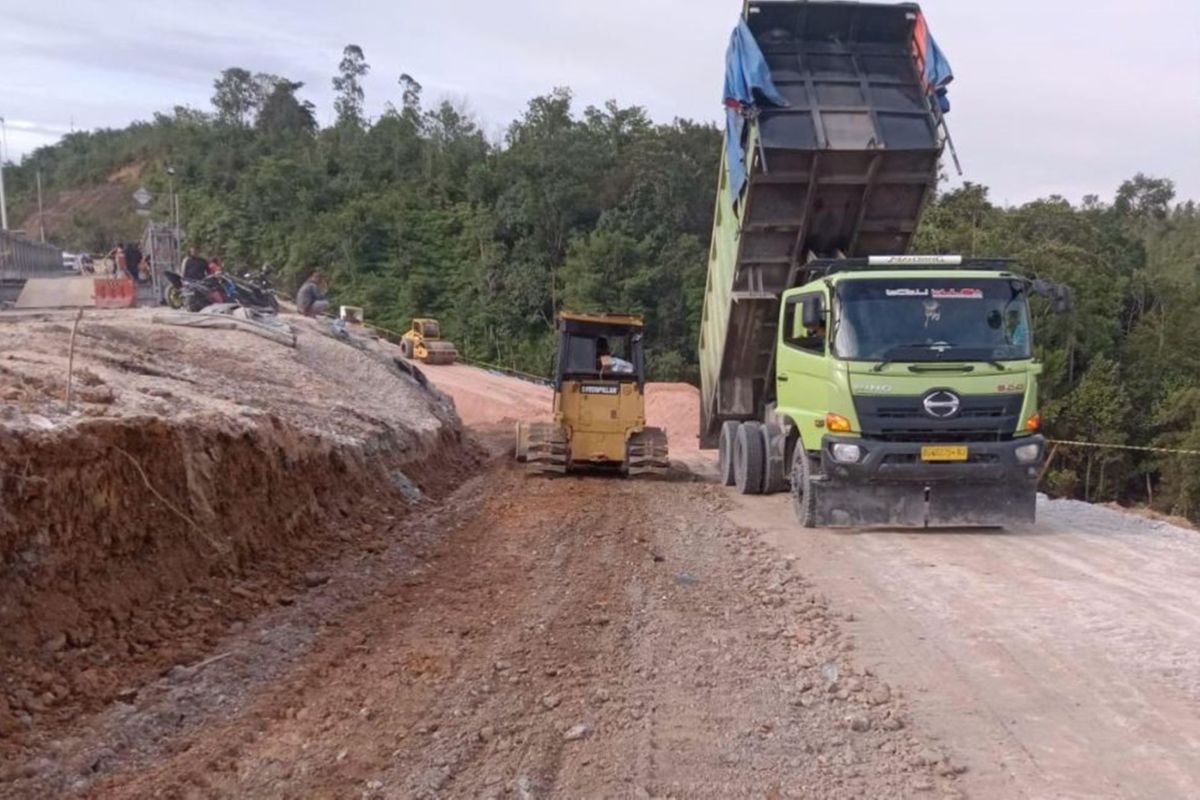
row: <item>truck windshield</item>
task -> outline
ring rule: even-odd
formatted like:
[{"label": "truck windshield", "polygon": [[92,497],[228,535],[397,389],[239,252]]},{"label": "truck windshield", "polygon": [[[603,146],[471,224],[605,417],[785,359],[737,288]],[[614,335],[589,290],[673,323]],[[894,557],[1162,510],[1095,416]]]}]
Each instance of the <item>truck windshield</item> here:
[{"label": "truck windshield", "polygon": [[1032,353],[1027,300],[1023,281],[995,278],[935,278],[888,279],[849,279],[838,284],[833,336],[833,352],[838,357],[851,360],[902,361],[999,361],[1029,359]]}]

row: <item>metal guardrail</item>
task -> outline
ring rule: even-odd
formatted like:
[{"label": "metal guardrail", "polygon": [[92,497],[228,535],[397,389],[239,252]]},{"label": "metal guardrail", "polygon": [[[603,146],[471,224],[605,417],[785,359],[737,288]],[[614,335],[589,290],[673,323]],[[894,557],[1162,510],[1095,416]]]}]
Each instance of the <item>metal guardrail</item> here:
[{"label": "metal guardrail", "polygon": [[60,275],[64,272],[63,255],[61,249],[52,245],[26,240],[6,231],[0,231],[0,281],[18,281],[36,277]]}]

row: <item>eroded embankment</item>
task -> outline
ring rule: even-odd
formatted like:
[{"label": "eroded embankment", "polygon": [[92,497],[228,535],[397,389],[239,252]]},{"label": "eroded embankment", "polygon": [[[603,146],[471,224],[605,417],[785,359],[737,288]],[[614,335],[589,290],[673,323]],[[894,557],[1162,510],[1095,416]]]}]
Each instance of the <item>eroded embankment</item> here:
[{"label": "eroded embankment", "polygon": [[[43,736],[174,666],[207,657],[220,636],[264,606],[291,602],[323,559],[386,539],[398,521],[438,498],[478,462],[448,399],[369,348],[332,341],[316,330],[303,331],[296,351],[228,352],[245,344],[234,335],[187,341],[161,339],[136,357],[162,365],[175,351],[189,356],[175,367],[187,380],[120,375],[107,367],[120,340],[98,325],[90,330],[102,344],[82,354],[93,382],[112,387],[105,401],[65,414],[52,398],[33,398],[22,408],[10,405],[0,431],[0,739],[13,744]],[[4,358],[26,392],[41,372],[57,368],[53,328],[47,337],[25,331],[21,347]],[[142,413],[139,404],[147,397],[162,406],[166,396],[178,413]]]},{"label": "eroded embankment", "polygon": [[[67,430],[14,434],[0,442],[0,466],[5,501],[0,511],[0,651],[3,655],[5,705],[0,705],[0,731],[17,734],[42,714],[65,718],[78,709],[104,704],[143,675],[202,653],[210,639],[256,604],[282,598],[307,566],[362,532],[401,516],[422,495],[437,495],[469,466],[457,429],[448,428],[423,440],[396,430],[365,447],[334,445],[321,437],[296,432],[273,417],[255,421],[193,420],[177,424],[158,418],[89,420]],[[242,585],[247,578],[262,583],[250,592]]]}]

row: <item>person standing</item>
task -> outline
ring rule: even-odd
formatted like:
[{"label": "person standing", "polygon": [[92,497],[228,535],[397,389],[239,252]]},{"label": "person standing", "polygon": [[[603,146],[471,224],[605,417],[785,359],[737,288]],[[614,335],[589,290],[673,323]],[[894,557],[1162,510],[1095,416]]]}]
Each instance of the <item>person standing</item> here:
[{"label": "person standing", "polygon": [[207,275],[208,269],[208,264],[207,259],[199,255],[197,245],[190,245],[188,255],[182,263],[181,268],[182,275],[186,280],[195,282],[201,280]]},{"label": "person standing", "polygon": [[129,275],[124,247],[124,243],[118,242],[110,254],[113,261],[114,271],[114,277],[118,278],[125,277]]},{"label": "person standing", "polygon": [[136,282],[142,280],[142,262],[143,258],[142,251],[137,242],[132,241],[125,244],[125,267],[130,273],[130,277]]},{"label": "person standing", "polygon": [[307,275],[296,296],[296,305],[299,312],[306,316],[317,316],[323,314],[329,307],[327,295],[328,282],[319,270],[313,269]]},{"label": "person standing", "polygon": [[141,266],[143,259],[143,255],[140,248],[136,242],[128,242],[124,248],[124,253],[126,264],[126,268],[131,278],[136,282],[140,280],[141,276]]}]

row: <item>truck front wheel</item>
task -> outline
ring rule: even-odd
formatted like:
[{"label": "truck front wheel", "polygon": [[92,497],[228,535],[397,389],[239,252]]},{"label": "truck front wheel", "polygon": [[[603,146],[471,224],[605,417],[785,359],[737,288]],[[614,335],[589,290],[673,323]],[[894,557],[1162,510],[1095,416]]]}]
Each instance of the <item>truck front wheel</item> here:
[{"label": "truck front wheel", "polygon": [[813,460],[804,447],[802,441],[797,441],[794,450],[791,472],[791,490],[793,506],[799,523],[804,528],[816,528],[816,507],[813,481],[816,470]]}]

